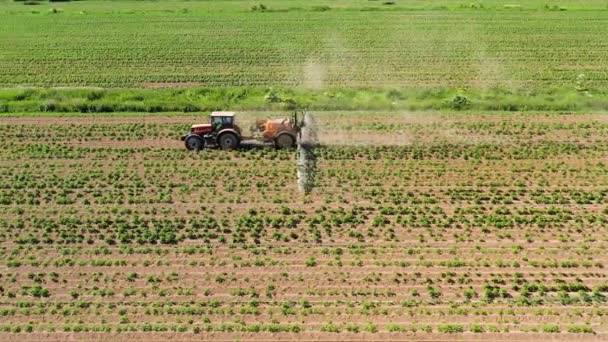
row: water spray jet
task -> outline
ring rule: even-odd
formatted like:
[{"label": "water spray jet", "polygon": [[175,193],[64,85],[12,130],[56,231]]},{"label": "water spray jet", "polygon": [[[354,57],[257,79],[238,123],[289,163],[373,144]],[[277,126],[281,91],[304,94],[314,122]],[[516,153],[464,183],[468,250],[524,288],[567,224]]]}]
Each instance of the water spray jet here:
[{"label": "water spray jet", "polygon": [[314,148],[318,141],[315,120],[311,114],[307,112],[304,112],[300,128],[297,149],[297,168],[298,188],[301,193],[308,194],[313,190],[315,184],[316,166],[316,157],[314,153]]}]

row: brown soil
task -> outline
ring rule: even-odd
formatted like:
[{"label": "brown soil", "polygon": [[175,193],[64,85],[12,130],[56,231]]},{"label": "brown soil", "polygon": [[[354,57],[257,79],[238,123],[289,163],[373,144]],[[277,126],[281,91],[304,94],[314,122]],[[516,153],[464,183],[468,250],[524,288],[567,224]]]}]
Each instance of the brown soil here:
[{"label": "brown soil", "polygon": [[484,333],[480,334],[468,333],[461,334],[389,333],[377,333],[373,334],[365,333],[301,333],[297,334],[281,333],[225,333],[219,332],[195,334],[191,333],[131,333],[58,333],[0,334],[0,341],[13,342],[23,342],[44,341],[48,342],[71,341],[127,341],[131,342],[182,341],[294,341],[411,341],[504,341],[524,342],[553,341],[605,341],[608,336],[604,334],[553,334],[527,333]]}]

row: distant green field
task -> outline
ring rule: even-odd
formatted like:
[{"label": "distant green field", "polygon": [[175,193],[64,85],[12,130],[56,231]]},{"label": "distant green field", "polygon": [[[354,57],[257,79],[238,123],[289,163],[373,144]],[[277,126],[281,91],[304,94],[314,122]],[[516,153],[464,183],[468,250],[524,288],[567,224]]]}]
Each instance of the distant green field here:
[{"label": "distant green field", "polygon": [[606,1],[477,1],[396,1],[393,5],[383,1],[327,1],[88,1],[43,3],[35,5],[3,0],[0,6],[0,87],[27,86],[171,87],[176,86],[276,86],[320,88],[333,87],[465,88],[488,89],[498,86],[509,89],[545,89],[549,87],[576,88],[583,79],[585,87],[602,90],[608,89],[608,13]]}]

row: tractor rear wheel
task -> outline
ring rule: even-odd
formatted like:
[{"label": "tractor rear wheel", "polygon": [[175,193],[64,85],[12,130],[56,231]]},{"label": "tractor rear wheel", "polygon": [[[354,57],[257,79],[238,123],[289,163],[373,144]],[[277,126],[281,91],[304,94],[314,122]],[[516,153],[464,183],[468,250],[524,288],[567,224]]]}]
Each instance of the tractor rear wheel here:
[{"label": "tractor rear wheel", "polygon": [[203,139],[196,135],[190,135],[192,136],[188,136],[185,140],[185,145],[188,150],[199,150],[203,149],[204,145],[204,143]]},{"label": "tractor rear wheel", "polygon": [[225,150],[232,150],[237,148],[238,144],[238,138],[235,134],[231,133],[225,133],[220,136],[218,141],[221,148]]},{"label": "tractor rear wheel", "polygon": [[294,146],[294,138],[288,134],[281,134],[276,138],[275,143],[276,147],[282,149],[290,148]]}]

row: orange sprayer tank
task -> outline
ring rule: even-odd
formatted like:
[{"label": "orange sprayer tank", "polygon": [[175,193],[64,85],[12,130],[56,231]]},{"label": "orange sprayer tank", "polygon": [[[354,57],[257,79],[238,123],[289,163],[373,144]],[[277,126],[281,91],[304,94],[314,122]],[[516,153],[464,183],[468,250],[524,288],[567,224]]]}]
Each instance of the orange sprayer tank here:
[{"label": "orange sprayer tank", "polygon": [[283,118],[281,119],[259,120],[256,123],[257,130],[261,132],[264,141],[271,141],[275,139],[279,134],[284,133],[289,133],[295,136],[297,133],[297,128],[292,119]]}]

